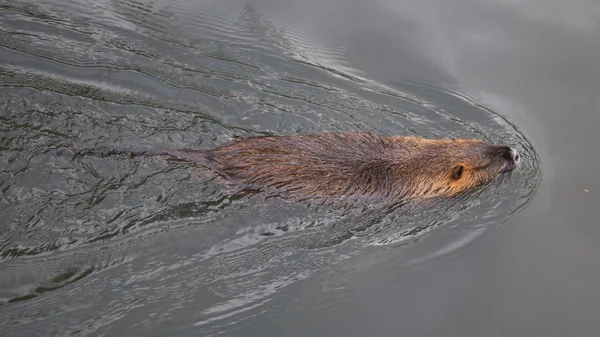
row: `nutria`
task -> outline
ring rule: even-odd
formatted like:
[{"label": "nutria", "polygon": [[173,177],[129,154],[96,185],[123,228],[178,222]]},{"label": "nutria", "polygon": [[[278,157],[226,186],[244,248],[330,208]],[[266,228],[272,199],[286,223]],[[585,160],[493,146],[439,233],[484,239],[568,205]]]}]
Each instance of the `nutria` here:
[{"label": "nutria", "polygon": [[[365,133],[350,132],[342,133],[328,132],[323,133],[289,136],[264,136],[247,138],[207,150],[143,151],[129,153],[133,155],[164,155],[200,163],[212,169],[230,181],[238,182],[268,190],[304,197],[382,197],[394,200],[448,196],[467,191],[490,181],[500,174],[512,171],[519,161],[518,153],[509,147],[489,144],[479,140],[434,140],[409,136],[381,136]],[[129,152],[112,150],[111,153]]]}]

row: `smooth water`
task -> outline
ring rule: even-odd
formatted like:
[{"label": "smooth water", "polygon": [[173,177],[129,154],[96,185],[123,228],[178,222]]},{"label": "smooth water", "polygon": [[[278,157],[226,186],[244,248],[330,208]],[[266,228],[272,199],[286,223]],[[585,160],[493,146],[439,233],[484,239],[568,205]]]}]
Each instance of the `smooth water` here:
[{"label": "smooth water", "polygon": [[[600,232],[596,225],[598,145],[600,52],[599,6],[594,1],[559,2],[480,0],[440,1],[318,1],[225,0],[134,1],[130,0],[20,1],[0,1],[0,191],[0,323],[6,336],[52,335],[237,336],[536,336],[595,335],[600,307]],[[418,135],[433,138],[478,138],[519,148],[524,159],[516,172],[464,197],[430,203],[373,207],[361,205],[338,207],[288,201],[259,195],[230,196],[213,173],[192,164],[153,158],[59,156],[54,149],[94,147],[159,148],[206,147],[253,135],[284,135],[322,131],[365,131],[388,135]]]}]

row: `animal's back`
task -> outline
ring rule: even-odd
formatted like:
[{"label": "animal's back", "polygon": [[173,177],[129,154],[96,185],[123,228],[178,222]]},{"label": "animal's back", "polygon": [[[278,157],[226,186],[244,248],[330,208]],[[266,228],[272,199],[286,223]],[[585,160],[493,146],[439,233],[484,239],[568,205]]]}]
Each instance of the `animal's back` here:
[{"label": "animal's back", "polygon": [[232,143],[206,152],[206,157],[215,169],[229,178],[264,187],[310,195],[332,196],[357,195],[367,196],[380,195],[388,195],[401,192],[392,174],[393,164],[391,158],[392,151],[397,151],[399,145],[389,138],[363,133],[323,133],[319,134],[277,137],[255,137]]}]

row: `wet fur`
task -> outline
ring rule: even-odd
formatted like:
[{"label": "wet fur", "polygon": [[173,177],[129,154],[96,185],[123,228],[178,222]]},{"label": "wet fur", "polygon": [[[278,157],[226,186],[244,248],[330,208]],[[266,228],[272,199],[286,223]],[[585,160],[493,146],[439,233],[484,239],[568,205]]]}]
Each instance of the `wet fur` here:
[{"label": "wet fur", "polygon": [[[363,133],[329,133],[273,137],[252,137],[207,150],[141,151],[129,151],[113,150],[112,154],[128,152],[133,155],[164,155],[205,165],[231,181],[301,197],[331,197],[336,198],[359,197],[392,199],[421,198],[458,194],[490,181],[496,176],[512,168],[501,153],[506,147],[487,144],[478,140],[432,140],[414,137],[386,137]],[[453,179],[453,173],[459,165],[463,166],[464,173],[461,179]]]}]

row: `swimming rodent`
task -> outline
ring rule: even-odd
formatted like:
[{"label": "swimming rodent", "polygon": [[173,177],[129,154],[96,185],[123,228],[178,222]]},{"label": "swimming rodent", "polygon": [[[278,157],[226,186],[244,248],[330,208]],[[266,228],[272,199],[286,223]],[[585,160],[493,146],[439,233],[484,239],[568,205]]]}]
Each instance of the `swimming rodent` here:
[{"label": "swimming rodent", "polygon": [[367,133],[351,132],[327,132],[321,133],[287,136],[261,136],[247,138],[209,149],[191,150],[192,149],[157,151],[97,150],[90,151],[105,154],[159,155],[172,157],[201,164],[215,171],[228,180],[277,192],[282,192],[305,198],[318,197],[340,198],[349,197],[374,197],[396,200],[450,196],[471,190],[490,181],[496,176],[513,171],[520,160],[518,151],[506,146],[490,144],[476,139],[445,139],[435,140],[410,136],[381,136]]}]

